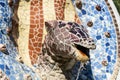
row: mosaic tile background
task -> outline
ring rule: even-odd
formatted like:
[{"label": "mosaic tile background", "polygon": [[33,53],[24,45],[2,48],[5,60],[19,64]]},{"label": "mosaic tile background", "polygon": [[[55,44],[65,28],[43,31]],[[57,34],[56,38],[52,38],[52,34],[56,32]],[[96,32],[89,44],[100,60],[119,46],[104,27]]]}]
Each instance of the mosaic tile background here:
[{"label": "mosaic tile background", "polygon": [[[110,75],[112,75],[114,69],[114,65],[116,61],[116,55],[117,57],[116,48],[117,47],[116,36],[115,28],[114,26],[111,15],[107,6],[104,0],[98,0],[100,1],[94,0],[90,1],[86,0],[82,0],[82,9],[80,9],[76,8],[76,10],[79,16],[83,23],[87,28],[89,32],[89,33],[91,36],[92,37],[96,40],[96,44],[97,46],[96,50],[91,51],[91,64],[94,77],[95,80],[110,80]],[[89,21],[93,22],[93,26],[91,27],[90,27],[87,25]],[[105,35],[106,32],[109,32],[111,36],[109,37],[111,38],[107,38]],[[97,4],[98,5],[101,7],[101,11],[98,11],[96,8]],[[102,63],[106,62],[106,66]]]},{"label": "mosaic tile background", "polygon": [[[91,58],[91,63],[89,63],[86,67],[86,68],[89,67],[87,70],[88,71],[83,71],[80,73],[85,75],[79,77],[79,80],[85,80],[87,76],[90,80],[96,80],[110,80],[110,76],[112,75],[116,61],[117,57],[117,37],[115,28],[112,17],[108,8],[104,0],[81,0],[82,2],[82,8],[80,9],[77,8],[75,4],[74,0],[72,0],[73,3],[77,12],[77,13],[81,20],[83,25],[85,25],[88,30],[91,37],[95,39],[96,45],[97,45],[96,50],[91,50],[90,54]],[[10,28],[12,26],[11,22],[12,14],[12,10],[8,5],[7,0],[0,0],[0,44],[5,44],[7,49],[4,53],[2,52],[0,52],[0,70],[7,76],[9,80],[32,80],[28,78],[32,78],[34,80],[40,80],[40,78],[38,74],[30,68],[24,64],[21,63],[15,60],[16,56],[18,56],[18,52],[12,41],[13,38],[8,36],[6,30],[6,28]],[[73,73],[75,73],[79,70],[78,69],[75,68],[80,64],[78,63],[73,71]],[[101,10],[99,12],[96,8],[96,7],[98,4],[101,8]],[[105,36],[106,32],[110,33],[110,37],[109,38]],[[92,22],[93,24],[90,28],[88,25],[88,22]],[[89,71],[90,66],[91,68]],[[34,5],[33,3],[32,5]],[[41,25],[43,25],[42,23]],[[91,70],[92,69],[92,72]]]},{"label": "mosaic tile background", "polygon": [[[1,70],[5,73],[8,78],[7,80],[23,80],[25,79],[26,80],[28,75],[29,76],[33,79],[38,80],[41,78],[39,76],[34,73],[36,72],[34,72],[27,66],[23,64],[22,64],[15,60],[16,57],[18,53],[16,47],[14,46],[12,40],[11,42],[12,38],[13,37],[8,37],[6,30],[7,28],[12,27],[11,19],[12,17],[12,13],[11,9],[8,4],[7,1],[8,0],[0,0],[0,44],[5,44],[6,46],[6,50],[3,54],[3,52],[0,52],[0,70]],[[0,80],[4,79],[2,80],[6,80],[7,79],[2,78],[5,76],[1,76],[0,79]]]}]

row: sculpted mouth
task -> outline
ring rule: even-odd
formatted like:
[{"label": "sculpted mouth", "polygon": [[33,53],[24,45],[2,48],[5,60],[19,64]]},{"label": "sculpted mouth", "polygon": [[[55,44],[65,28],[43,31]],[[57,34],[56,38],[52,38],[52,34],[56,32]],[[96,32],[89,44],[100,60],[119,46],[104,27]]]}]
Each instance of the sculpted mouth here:
[{"label": "sculpted mouth", "polygon": [[75,44],[75,46],[74,46],[76,50],[75,49],[76,53],[75,51],[76,58],[78,61],[82,61],[83,62],[88,61],[90,57],[89,50],[88,48],[81,46],[82,45]]},{"label": "sculpted mouth", "polygon": [[89,49],[80,45],[76,44],[75,43],[75,47],[82,53],[84,54],[82,55],[88,55],[86,56],[90,57],[89,53]]}]

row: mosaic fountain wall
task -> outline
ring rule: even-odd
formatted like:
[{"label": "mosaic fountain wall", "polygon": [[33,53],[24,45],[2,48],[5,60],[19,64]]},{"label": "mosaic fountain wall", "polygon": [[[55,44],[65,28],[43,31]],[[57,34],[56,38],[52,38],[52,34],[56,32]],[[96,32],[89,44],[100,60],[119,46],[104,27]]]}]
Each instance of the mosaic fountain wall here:
[{"label": "mosaic fountain wall", "polygon": [[[91,70],[86,70],[82,71],[83,76],[80,75],[79,79],[77,80],[119,80],[119,75],[120,61],[119,57],[120,49],[119,51],[120,46],[120,42],[119,29],[119,25],[118,23],[119,21],[115,14],[117,13],[114,11],[112,5],[113,7],[112,1],[106,0],[81,0],[81,2],[83,3],[76,3],[75,0],[41,0],[30,0],[32,1],[26,0],[14,0],[12,6],[8,5],[8,0],[1,0],[0,3],[0,44],[5,44],[6,48],[6,50],[0,52],[0,80],[31,80],[30,77],[33,80],[41,80],[41,78],[36,70],[36,65],[38,57],[40,54],[43,41],[44,43],[44,38],[47,33],[44,27],[44,22],[50,20],[58,20],[73,21],[77,23],[82,24],[87,28],[88,32],[93,39],[94,39],[97,46],[95,50],[91,50],[90,53],[90,58],[91,62],[87,66],[91,66]],[[11,29],[13,26],[13,30],[9,35],[6,29]],[[75,74],[79,70],[75,68]],[[92,72],[93,78],[89,77],[91,76],[91,71],[92,71]],[[79,65],[79,61],[77,65],[75,66]],[[76,0],[77,1],[79,2],[80,0]]]}]

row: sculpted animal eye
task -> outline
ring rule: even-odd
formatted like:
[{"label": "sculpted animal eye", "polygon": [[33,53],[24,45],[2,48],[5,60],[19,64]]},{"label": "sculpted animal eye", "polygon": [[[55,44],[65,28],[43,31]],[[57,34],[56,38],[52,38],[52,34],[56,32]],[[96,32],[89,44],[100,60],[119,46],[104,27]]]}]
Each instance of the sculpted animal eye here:
[{"label": "sculpted animal eye", "polygon": [[71,22],[66,23],[69,25],[70,25],[74,24]]},{"label": "sculpted animal eye", "polygon": [[66,24],[60,21],[58,24],[59,28],[64,27]]}]

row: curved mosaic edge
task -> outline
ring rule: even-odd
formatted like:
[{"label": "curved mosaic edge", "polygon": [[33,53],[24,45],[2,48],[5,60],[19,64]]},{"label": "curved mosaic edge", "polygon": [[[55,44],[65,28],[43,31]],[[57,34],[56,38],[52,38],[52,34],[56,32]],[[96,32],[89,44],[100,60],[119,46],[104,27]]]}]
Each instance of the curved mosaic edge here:
[{"label": "curved mosaic edge", "polygon": [[117,38],[117,56],[116,63],[115,64],[113,73],[110,79],[112,80],[116,80],[119,72],[120,64],[120,49],[119,51],[120,47],[120,32],[119,27],[120,29],[120,24],[118,23],[120,23],[119,19],[120,21],[119,15],[115,6],[113,2],[114,1],[109,0],[105,0],[106,4],[107,5],[113,19],[113,22],[116,30]]},{"label": "curved mosaic edge", "polygon": [[[120,17],[118,15],[117,18],[115,17],[115,15],[112,15],[113,14],[113,10],[109,10],[112,9],[111,7],[112,5],[110,5],[111,2],[109,3],[108,0],[100,0],[103,1],[105,3],[104,5],[106,6],[107,9],[105,11],[107,10],[108,13],[110,13],[109,15],[107,14],[106,15],[108,15],[112,19],[110,20],[112,25],[111,30],[114,29],[114,32],[113,32],[115,34],[116,37],[112,40],[115,41],[116,43],[113,44],[111,43],[110,44],[112,44],[111,46],[113,46],[115,44],[116,46],[115,46],[115,52],[113,52],[113,54],[115,58],[114,60],[115,60],[115,63],[113,63],[115,65],[109,64],[109,65],[106,70],[108,70],[109,67],[111,70],[110,74],[108,74],[110,72],[106,71],[106,73],[102,73],[102,72],[99,74],[97,76],[101,74],[105,76],[96,77],[96,80],[100,79],[101,80],[101,78],[102,78],[106,80],[105,78],[107,77],[108,78],[108,80],[110,80],[112,75],[113,76],[113,73],[114,71],[112,71],[116,69],[116,67],[115,66],[117,64],[117,67],[119,67],[118,63],[119,64],[118,62],[119,62],[119,58],[118,58],[118,51],[119,49],[118,49],[119,47],[118,47],[118,35],[119,35],[119,28],[116,29],[116,25],[118,25],[118,23],[119,21],[117,22],[117,20],[119,20],[119,19],[116,19]],[[78,11],[78,13],[80,13],[80,17],[82,17],[84,21],[84,17],[86,17],[84,16],[84,17],[82,16],[84,14],[84,15],[87,15],[86,13],[87,13],[87,10],[85,10],[86,12],[85,14],[82,12],[82,10],[84,11],[82,7],[81,12]],[[102,8],[102,4],[101,5],[99,4],[99,1],[98,0],[96,1],[96,0],[92,0],[94,2],[95,1],[97,3],[97,1],[98,1],[98,4],[100,5],[101,8]],[[86,2],[85,1],[87,1],[87,0],[84,0],[84,1],[82,0],[83,1],[83,7],[84,7],[84,6]],[[118,71],[120,75],[120,71],[119,68],[117,68],[117,70],[116,71]],[[118,73],[115,73],[116,76],[117,78]],[[109,22],[109,19],[106,20],[106,22]],[[117,9],[116,12],[114,11],[114,13],[117,13]],[[84,9],[88,7],[88,6],[84,8]],[[93,71],[97,72],[93,69]],[[109,6],[107,5],[108,2]],[[117,23],[114,23],[114,21]],[[112,57],[111,54],[110,57]],[[115,80],[112,78],[112,80]],[[91,4],[89,6],[91,6]],[[115,7],[114,4],[113,5]],[[90,8],[90,10],[92,9]],[[106,23],[107,25],[108,23]],[[110,53],[108,52],[108,54]],[[119,78],[118,80],[120,80]],[[109,41],[112,42],[112,41]],[[99,60],[99,59],[96,59]],[[109,61],[109,58],[108,61]],[[110,7],[110,9],[109,8]],[[114,19],[114,18],[116,18]],[[85,20],[87,20],[85,19]],[[89,21],[89,19],[88,20]],[[104,26],[104,27],[106,27]],[[98,38],[96,37],[96,38]],[[98,69],[99,70],[99,68]],[[95,74],[97,74],[95,73]],[[74,1],[74,0],[73,0]],[[113,3],[113,2],[112,2]],[[114,9],[114,8],[113,8]],[[115,8],[116,9],[116,8]],[[89,9],[88,9],[89,10]],[[88,14],[89,15],[89,14]],[[102,15],[102,14],[101,15]],[[108,20],[108,21],[107,20]],[[86,22],[85,23],[86,23]],[[110,32],[111,33],[111,32]],[[94,54],[93,54],[94,55]],[[103,58],[102,59],[103,59]],[[94,62],[94,61],[93,61]],[[93,65],[94,66],[94,65]],[[115,67],[115,68],[114,67]]]}]

